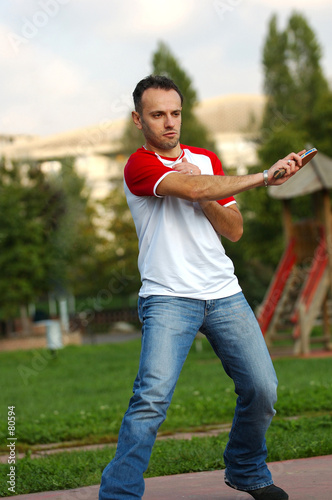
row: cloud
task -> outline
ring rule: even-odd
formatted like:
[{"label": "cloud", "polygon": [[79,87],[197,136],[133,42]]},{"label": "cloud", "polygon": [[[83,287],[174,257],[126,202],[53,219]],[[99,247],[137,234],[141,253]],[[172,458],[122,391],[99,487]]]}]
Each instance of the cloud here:
[{"label": "cloud", "polygon": [[[207,98],[229,93],[257,93],[262,90],[261,53],[271,15],[275,12],[283,23],[295,8],[302,12],[322,44],[324,56],[323,63],[329,72],[331,67],[330,22],[331,0],[290,0],[210,0],[206,3],[199,0],[122,0],[97,0],[15,0],[15,2],[0,2],[0,67],[2,78],[0,98],[0,132],[50,133],[98,123],[104,119],[121,118],[131,110],[131,93],[137,81],[151,72],[151,59],[160,39],[165,42],[192,80],[200,98]],[[53,13],[49,11],[48,17],[42,15],[43,5],[55,5]],[[230,7],[220,15],[220,4]]]},{"label": "cloud", "polygon": [[142,0],[135,3],[135,10],[136,10],[134,18],[139,19],[140,23],[133,23],[133,24],[139,32],[143,33],[147,31],[151,34],[157,34],[162,31],[164,35],[170,31],[174,31],[182,27],[188,17],[188,8],[190,5],[187,1],[171,0],[163,1],[165,0]]},{"label": "cloud", "polygon": [[[97,122],[104,112],[106,115],[105,104],[108,98],[106,90],[99,81],[91,81],[83,66],[78,66],[58,55],[54,52],[29,41],[16,55],[6,51],[0,53],[0,65],[2,74],[7,75],[2,81],[2,91],[0,95],[0,104],[2,112],[0,119],[0,131],[16,132],[41,133],[45,130],[68,129],[90,124],[94,118]],[[7,34],[7,30],[0,25],[0,38]]]},{"label": "cloud", "polygon": [[[181,34],[181,30],[188,29],[190,23],[195,17],[199,20],[199,11],[207,8],[201,5],[197,0],[182,0],[184,1],[175,0],[143,0],[129,2],[120,2],[110,15],[105,14],[98,17],[97,24],[98,27],[96,31],[100,35],[111,41],[117,41],[127,39],[132,39],[135,45],[135,36],[138,43],[147,38],[151,38]],[[211,2],[210,10],[213,10]]]}]

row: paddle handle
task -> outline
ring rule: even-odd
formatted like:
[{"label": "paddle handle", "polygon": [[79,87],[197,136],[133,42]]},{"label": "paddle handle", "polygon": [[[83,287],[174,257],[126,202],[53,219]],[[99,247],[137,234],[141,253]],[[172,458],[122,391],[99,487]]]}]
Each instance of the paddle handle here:
[{"label": "paddle handle", "polygon": [[281,178],[285,175],[286,171],[284,168],[279,168],[281,169],[276,170],[273,175],[274,178],[277,179]]}]

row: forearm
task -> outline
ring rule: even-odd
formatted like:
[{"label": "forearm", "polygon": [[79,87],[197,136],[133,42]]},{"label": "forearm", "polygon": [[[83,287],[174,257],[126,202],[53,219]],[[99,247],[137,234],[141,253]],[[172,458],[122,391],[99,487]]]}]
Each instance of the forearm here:
[{"label": "forearm", "polygon": [[205,201],[200,203],[200,205],[204,213],[218,234],[225,237],[231,241],[234,242],[238,241],[241,237],[243,233],[243,221],[242,216],[235,203],[229,207],[225,207],[216,202]]},{"label": "forearm", "polygon": [[[191,201],[196,201],[200,202],[209,201],[215,201],[264,185],[264,178],[263,173],[259,173],[241,176],[234,176],[188,175],[180,173],[173,173],[175,174],[165,176],[157,188],[157,194],[163,196],[174,196]],[[268,175],[268,184],[275,185],[279,185],[284,183],[298,171],[302,164],[302,160],[300,155],[303,151],[299,154],[291,153],[284,158],[278,161],[267,171]],[[286,171],[282,178],[275,178],[274,173],[281,168]],[[196,166],[187,163],[186,168],[190,169]]]},{"label": "forearm", "polygon": [[[213,176],[209,175],[191,176],[179,174],[174,174],[166,176],[157,188],[157,193],[162,196],[167,195],[175,196],[192,201],[203,202],[220,200],[228,197],[256,187],[263,186],[264,182],[262,173],[241,176]],[[181,182],[178,181],[181,175]]]},{"label": "forearm", "polygon": [[200,202],[220,200],[240,193],[244,191],[264,185],[263,176],[262,172],[261,173],[253,174],[241,176],[209,176],[209,175],[192,178],[194,180],[193,195],[196,201]]}]

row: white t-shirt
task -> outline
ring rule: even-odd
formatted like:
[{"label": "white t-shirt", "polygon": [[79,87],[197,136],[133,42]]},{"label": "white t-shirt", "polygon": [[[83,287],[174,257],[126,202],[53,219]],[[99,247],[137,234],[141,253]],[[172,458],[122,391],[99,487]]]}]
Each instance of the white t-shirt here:
[{"label": "white t-shirt", "polygon": [[[188,162],[198,166],[204,175],[224,175],[220,161],[215,154],[205,149],[181,145],[182,152],[179,158],[174,159],[162,157],[142,147],[132,154],[124,169],[124,184],[127,201],[133,217],[139,241],[139,250],[138,265],[141,276],[142,284],[139,295],[145,297],[152,295],[165,295],[207,300],[221,298],[233,295],[241,290],[234,272],[233,263],[226,255],[219,236],[197,202],[192,202],[172,196],[161,197],[156,194],[157,186],[166,175],[179,175],[171,168],[185,156]],[[233,196],[218,202],[225,207],[235,202]]]}]

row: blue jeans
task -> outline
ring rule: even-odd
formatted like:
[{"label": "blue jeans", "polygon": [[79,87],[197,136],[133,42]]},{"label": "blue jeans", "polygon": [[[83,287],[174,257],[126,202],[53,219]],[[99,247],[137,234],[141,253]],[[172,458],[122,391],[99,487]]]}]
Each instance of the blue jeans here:
[{"label": "blue jeans", "polygon": [[[273,406],[276,400],[277,379],[266,345],[255,317],[242,292],[227,298],[207,301],[164,296],[153,296],[138,299],[139,319],[142,323],[142,344],[139,367],[128,409],[125,414],[119,434],[116,455],[103,472],[98,500],[116,500],[141,499],[144,493],[144,483],[143,474],[147,468],[158,429],[165,419],[180,372],[198,330],[205,334],[216,354],[220,359],[226,372],[234,381],[237,400],[234,419],[227,446],[223,452],[226,466],[225,481],[239,490],[252,490],[272,484],[272,478],[265,462],[267,454],[265,434],[275,413]],[[221,405],[223,395],[219,395]]]}]

